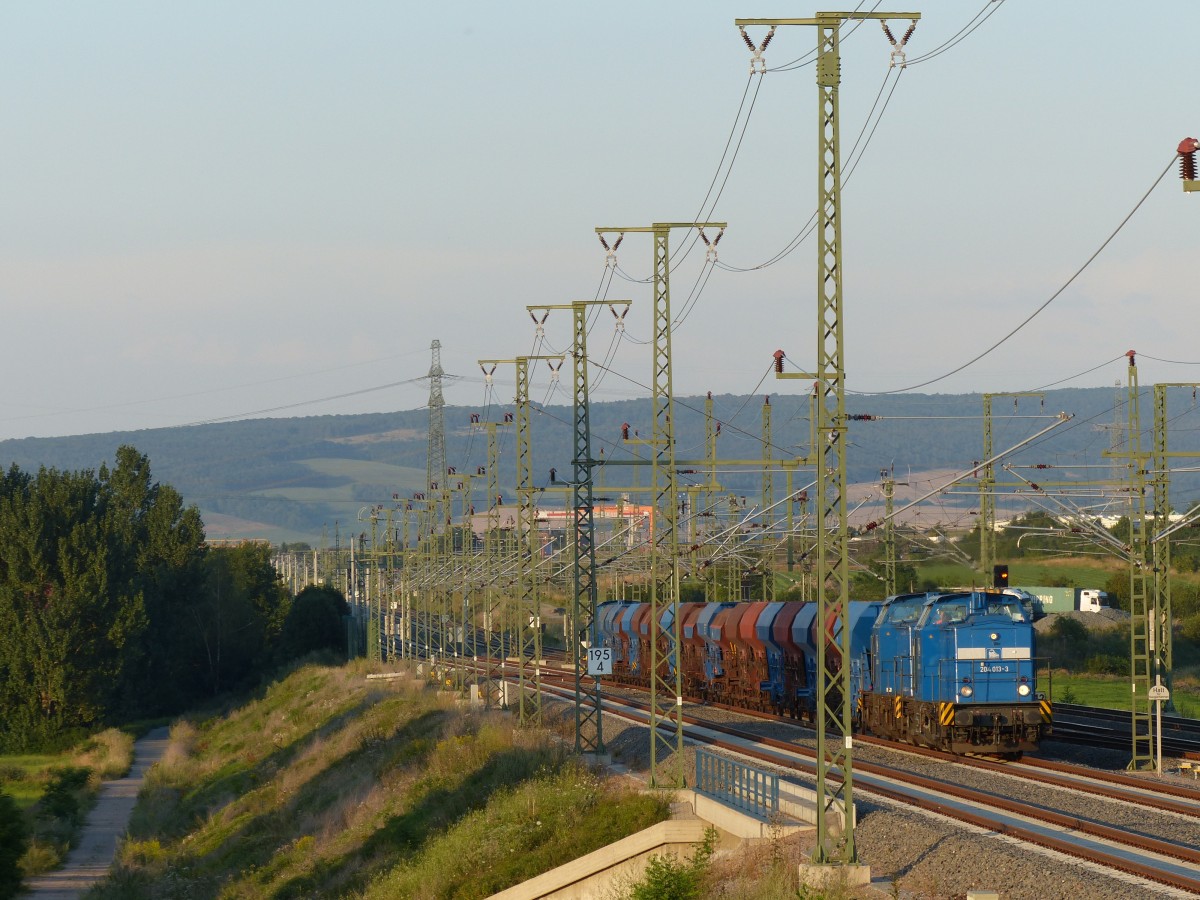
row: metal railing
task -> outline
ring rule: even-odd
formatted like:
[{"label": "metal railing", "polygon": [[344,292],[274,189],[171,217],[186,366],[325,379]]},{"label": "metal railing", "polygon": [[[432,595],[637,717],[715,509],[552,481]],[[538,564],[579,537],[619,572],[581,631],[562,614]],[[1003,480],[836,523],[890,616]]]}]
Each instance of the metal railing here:
[{"label": "metal railing", "polygon": [[779,777],[697,747],[696,763],[695,790],[756,818],[767,822],[777,818],[779,813]]}]

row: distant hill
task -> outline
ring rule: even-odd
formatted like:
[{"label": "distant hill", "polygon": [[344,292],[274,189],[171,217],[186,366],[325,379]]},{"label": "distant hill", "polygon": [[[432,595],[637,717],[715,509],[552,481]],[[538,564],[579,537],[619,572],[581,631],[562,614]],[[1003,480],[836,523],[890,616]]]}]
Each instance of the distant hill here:
[{"label": "distant hill", "polygon": [[[118,446],[129,443],[150,457],[155,478],[172,484],[202,510],[211,537],[264,537],[274,540],[306,540],[315,544],[366,529],[359,511],[425,489],[428,410],[419,409],[389,413],[273,419],[54,438],[34,438],[0,441],[0,462],[34,470],[41,466],[80,470],[110,463]],[[967,470],[981,459],[983,434],[981,395],[905,395],[847,398],[848,413],[878,417],[849,423],[849,481],[878,484],[881,470],[894,470],[896,480],[909,485],[900,495],[916,496],[940,481],[925,473]],[[1014,415],[1013,399],[997,395],[993,401],[993,445],[998,452],[1045,428],[1059,410],[1074,414],[1074,419],[1031,445],[1011,460],[1060,468],[1023,471],[1024,476],[1045,482],[1094,478],[1110,470],[1101,453],[1124,438],[1123,391],[1097,387],[1046,392],[1044,405],[1034,398],[1021,398]],[[725,459],[761,459],[762,397],[714,396],[714,417],[719,421],[718,456]],[[571,407],[549,406],[532,413],[534,484],[546,486],[552,466],[560,480],[570,479],[572,450]],[[648,440],[652,427],[649,399],[594,403],[591,412],[594,456],[616,459],[649,449],[620,444],[622,423]],[[771,395],[772,455],[777,458],[809,452],[808,397]],[[487,464],[487,433],[470,426],[471,408],[445,408],[447,460],[461,477]],[[704,457],[704,397],[676,399],[677,457],[692,460]],[[597,476],[597,494],[614,494],[622,487],[649,485],[649,468],[610,467]],[[744,464],[718,475],[725,491],[758,501],[762,476]],[[516,477],[513,428],[501,428],[499,490],[511,502]],[[973,480],[937,501],[935,507],[963,512],[976,506]],[[1186,507],[1200,492],[1196,476],[1178,476],[1171,481],[1176,507]],[[1181,428],[1171,433],[1171,449],[1195,449],[1197,431]],[[1154,418],[1151,400],[1145,392],[1142,401],[1143,432],[1149,432]],[[484,477],[474,478],[475,505],[486,507]],[[484,418],[498,421],[512,406],[489,411]],[[561,506],[560,495],[547,495],[541,505]],[[784,477],[775,475],[775,496],[783,496]],[[1143,449],[1153,446],[1148,433],[1143,433]],[[797,489],[813,476],[796,476]]]}]

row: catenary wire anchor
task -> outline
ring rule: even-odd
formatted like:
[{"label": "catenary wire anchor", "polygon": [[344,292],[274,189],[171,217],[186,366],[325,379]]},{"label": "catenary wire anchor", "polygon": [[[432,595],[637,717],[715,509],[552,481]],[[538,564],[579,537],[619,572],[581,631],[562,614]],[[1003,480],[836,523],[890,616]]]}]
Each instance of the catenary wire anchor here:
[{"label": "catenary wire anchor", "polygon": [[624,238],[624,233],[621,232],[612,246],[610,247],[604,235],[598,234],[599,240],[606,252],[606,268],[617,268],[617,259],[616,252]]},{"label": "catenary wire anchor", "polygon": [[898,61],[901,69],[906,68],[906,55],[903,49],[916,29],[917,21],[913,20],[901,39],[897,42],[885,20],[881,20],[882,30],[893,48],[890,54],[889,69],[895,67]]},{"label": "catenary wire anchor", "polygon": [[718,258],[717,246],[724,233],[723,227],[711,242],[702,228],[698,228],[699,234],[706,247],[706,261],[716,263]]},{"label": "catenary wire anchor", "polygon": [[763,53],[771,41],[777,27],[772,25],[760,45],[756,46],[745,30],[744,26],[739,26],[739,30],[744,41],[752,54],[750,62],[750,74],[765,74],[766,68]]}]

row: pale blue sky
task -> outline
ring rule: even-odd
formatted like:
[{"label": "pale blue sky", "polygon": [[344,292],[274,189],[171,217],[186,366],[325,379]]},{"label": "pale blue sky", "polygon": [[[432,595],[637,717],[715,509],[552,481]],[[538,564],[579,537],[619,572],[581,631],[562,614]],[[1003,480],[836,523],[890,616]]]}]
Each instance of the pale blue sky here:
[{"label": "pale blue sky", "polygon": [[[427,371],[429,341],[441,340],[445,370],[468,377],[447,389],[448,403],[479,405],[485,391],[474,360],[530,353],[534,335],[523,306],[595,297],[605,264],[593,227],[691,219],[700,209],[748,83],[748,55],[733,25],[734,16],[804,16],[832,4],[760,2],[458,3],[118,3],[28,3],[0,8],[0,297],[7,312],[0,437],[69,434],[189,423],[282,407],[297,415],[417,408],[426,397],[419,383],[301,407],[292,405],[411,379]],[[987,6],[1000,8],[959,44],[903,73],[845,197],[846,356],[851,390],[893,390],[933,379],[966,362],[1042,304],[1109,235],[1168,163],[1180,138],[1200,132],[1195,46],[1200,4],[1173,0],[1142,11],[1116,2],[918,0],[885,8],[924,14],[908,48],[910,60],[942,45]],[[1196,267],[1200,196],[1183,194],[1173,170],[1102,256],[1032,324],[987,359],[923,391],[1034,390],[1138,349],[1142,382],[1200,380],[1200,369],[1147,359],[1200,360]],[[815,359],[814,246],[810,238],[782,262],[752,273],[715,270],[674,338],[677,391],[752,392],[778,346],[803,366]],[[812,66],[767,73],[714,218],[729,220],[720,260],[744,268],[773,257],[807,221],[815,202],[816,92]],[[843,48],[842,135],[847,154],[886,76],[889,46],[874,23],[847,37]],[[636,302],[612,367],[632,380],[649,383],[650,290],[616,277],[607,295]],[[813,28],[781,28],[765,55],[772,68],[804,56],[815,43]],[[621,270],[642,277],[650,271],[650,239],[632,234],[621,248]],[[703,259],[693,252],[673,275],[674,310],[682,311]],[[599,399],[641,394],[632,382],[608,375],[596,391]],[[1108,385],[1125,375],[1117,362],[1069,384]],[[566,344],[569,323],[563,313],[546,323],[550,346]],[[608,347],[613,329],[602,319],[591,339],[594,354]]]}]

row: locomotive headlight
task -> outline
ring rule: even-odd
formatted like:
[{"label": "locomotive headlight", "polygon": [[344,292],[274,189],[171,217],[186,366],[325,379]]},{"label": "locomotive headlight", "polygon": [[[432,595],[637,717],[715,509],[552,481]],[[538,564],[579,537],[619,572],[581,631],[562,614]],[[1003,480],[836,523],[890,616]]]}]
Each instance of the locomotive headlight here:
[{"label": "locomotive headlight", "polygon": [[970,698],[974,693],[973,689],[970,685],[965,685],[960,688],[960,692],[961,696]]},{"label": "locomotive headlight", "polygon": [[1031,692],[1031,687],[1027,684],[1020,684],[1017,690],[1018,694],[1023,697],[1029,696]]},{"label": "locomotive headlight", "polygon": [[989,637],[991,641],[996,641],[1000,638],[999,637],[998,633],[992,632],[994,633],[990,633]]}]

